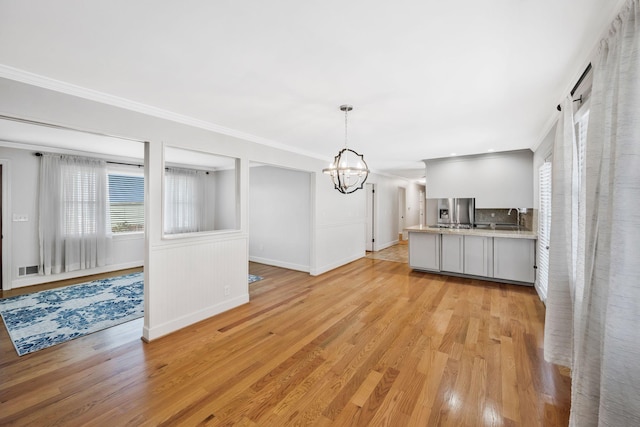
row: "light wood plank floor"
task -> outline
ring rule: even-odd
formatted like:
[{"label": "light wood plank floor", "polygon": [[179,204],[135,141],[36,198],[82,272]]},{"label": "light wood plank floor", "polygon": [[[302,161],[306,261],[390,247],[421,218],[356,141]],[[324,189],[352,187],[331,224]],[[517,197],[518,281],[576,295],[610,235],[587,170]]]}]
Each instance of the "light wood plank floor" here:
[{"label": "light wood plank floor", "polygon": [[383,249],[379,251],[372,252],[368,251],[366,253],[366,258],[384,260],[404,263],[408,263],[408,241],[400,241],[399,243],[387,248]]},{"label": "light wood plank floor", "polygon": [[145,345],[140,339],[142,320],[138,320],[18,358],[3,326],[0,334],[0,425],[136,425],[231,425],[264,426],[313,425],[373,426],[543,426],[567,425],[571,381],[554,366],[543,361],[542,348],[544,309],[532,288],[412,272],[406,264],[364,258],[319,277],[252,263],[249,271],[265,278],[249,286],[252,302]]}]

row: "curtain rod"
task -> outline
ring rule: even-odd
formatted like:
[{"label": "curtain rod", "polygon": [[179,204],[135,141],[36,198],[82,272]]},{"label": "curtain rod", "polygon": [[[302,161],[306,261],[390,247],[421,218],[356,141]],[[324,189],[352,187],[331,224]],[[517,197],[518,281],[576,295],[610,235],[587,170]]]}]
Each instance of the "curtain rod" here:
[{"label": "curtain rod", "polygon": [[[591,70],[592,69],[592,65],[593,64],[589,63],[570,92],[570,95],[573,96],[576,91],[588,74]],[[561,112],[561,106],[559,103],[557,106],[557,110]],[[582,96],[578,99],[573,101],[575,102],[579,101],[582,102]]]},{"label": "curtain rod", "polygon": [[[145,166],[141,164],[128,163],[122,162],[109,161],[105,161],[106,163],[111,164],[121,165],[130,166],[134,166],[139,168]],[[40,157],[43,156],[43,153],[39,152],[35,152],[34,154],[36,157]]]},{"label": "curtain rod", "polygon": [[189,170],[193,171],[197,173],[201,172],[206,174],[207,175],[211,174],[210,173],[210,172],[205,170],[193,169],[181,167],[165,167],[165,171],[178,170]]},{"label": "curtain rod", "polygon": [[57,129],[66,130],[90,134],[98,136],[120,139],[134,142],[143,143],[148,142],[146,141],[132,138],[109,134],[93,131],[62,125],[60,125],[44,122],[12,116],[4,115],[0,114],[0,119],[3,119],[18,122],[52,128]]}]

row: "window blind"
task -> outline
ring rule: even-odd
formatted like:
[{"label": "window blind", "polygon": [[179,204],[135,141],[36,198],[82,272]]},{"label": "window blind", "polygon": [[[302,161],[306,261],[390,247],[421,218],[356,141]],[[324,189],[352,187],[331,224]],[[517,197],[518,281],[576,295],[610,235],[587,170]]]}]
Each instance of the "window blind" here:
[{"label": "window blind", "polygon": [[538,263],[538,290],[543,301],[546,301],[548,285],[549,267],[549,248],[550,236],[551,214],[551,197],[552,193],[551,174],[552,166],[550,162],[546,162],[539,169],[539,206],[538,249],[539,258]]},{"label": "window blind", "polygon": [[138,232],[144,230],[144,177],[133,175],[109,174],[109,193],[111,225],[113,233]]}]

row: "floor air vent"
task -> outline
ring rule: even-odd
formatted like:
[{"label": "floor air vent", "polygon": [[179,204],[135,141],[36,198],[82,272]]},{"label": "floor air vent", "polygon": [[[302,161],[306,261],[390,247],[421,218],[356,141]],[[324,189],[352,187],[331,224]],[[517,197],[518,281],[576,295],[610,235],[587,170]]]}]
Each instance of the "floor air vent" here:
[{"label": "floor air vent", "polygon": [[39,266],[36,265],[32,266],[18,267],[18,276],[20,277],[30,275],[38,274],[38,267]]}]

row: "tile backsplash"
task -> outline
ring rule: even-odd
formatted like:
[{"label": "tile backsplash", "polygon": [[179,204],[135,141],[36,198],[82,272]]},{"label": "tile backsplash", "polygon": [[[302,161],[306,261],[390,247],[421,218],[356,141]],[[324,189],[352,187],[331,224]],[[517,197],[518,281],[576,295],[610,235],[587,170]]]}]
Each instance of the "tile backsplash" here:
[{"label": "tile backsplash", "polygon": [[[518,216],[516,209],[511,209],[511,215],[509,215],[509,209],[475,209],[475,222],[478,224],[511,224],[516,225]],[[520,226],[528,230],[533,230],[533,209],[528,208],[526,213],[520,213]]]}]

